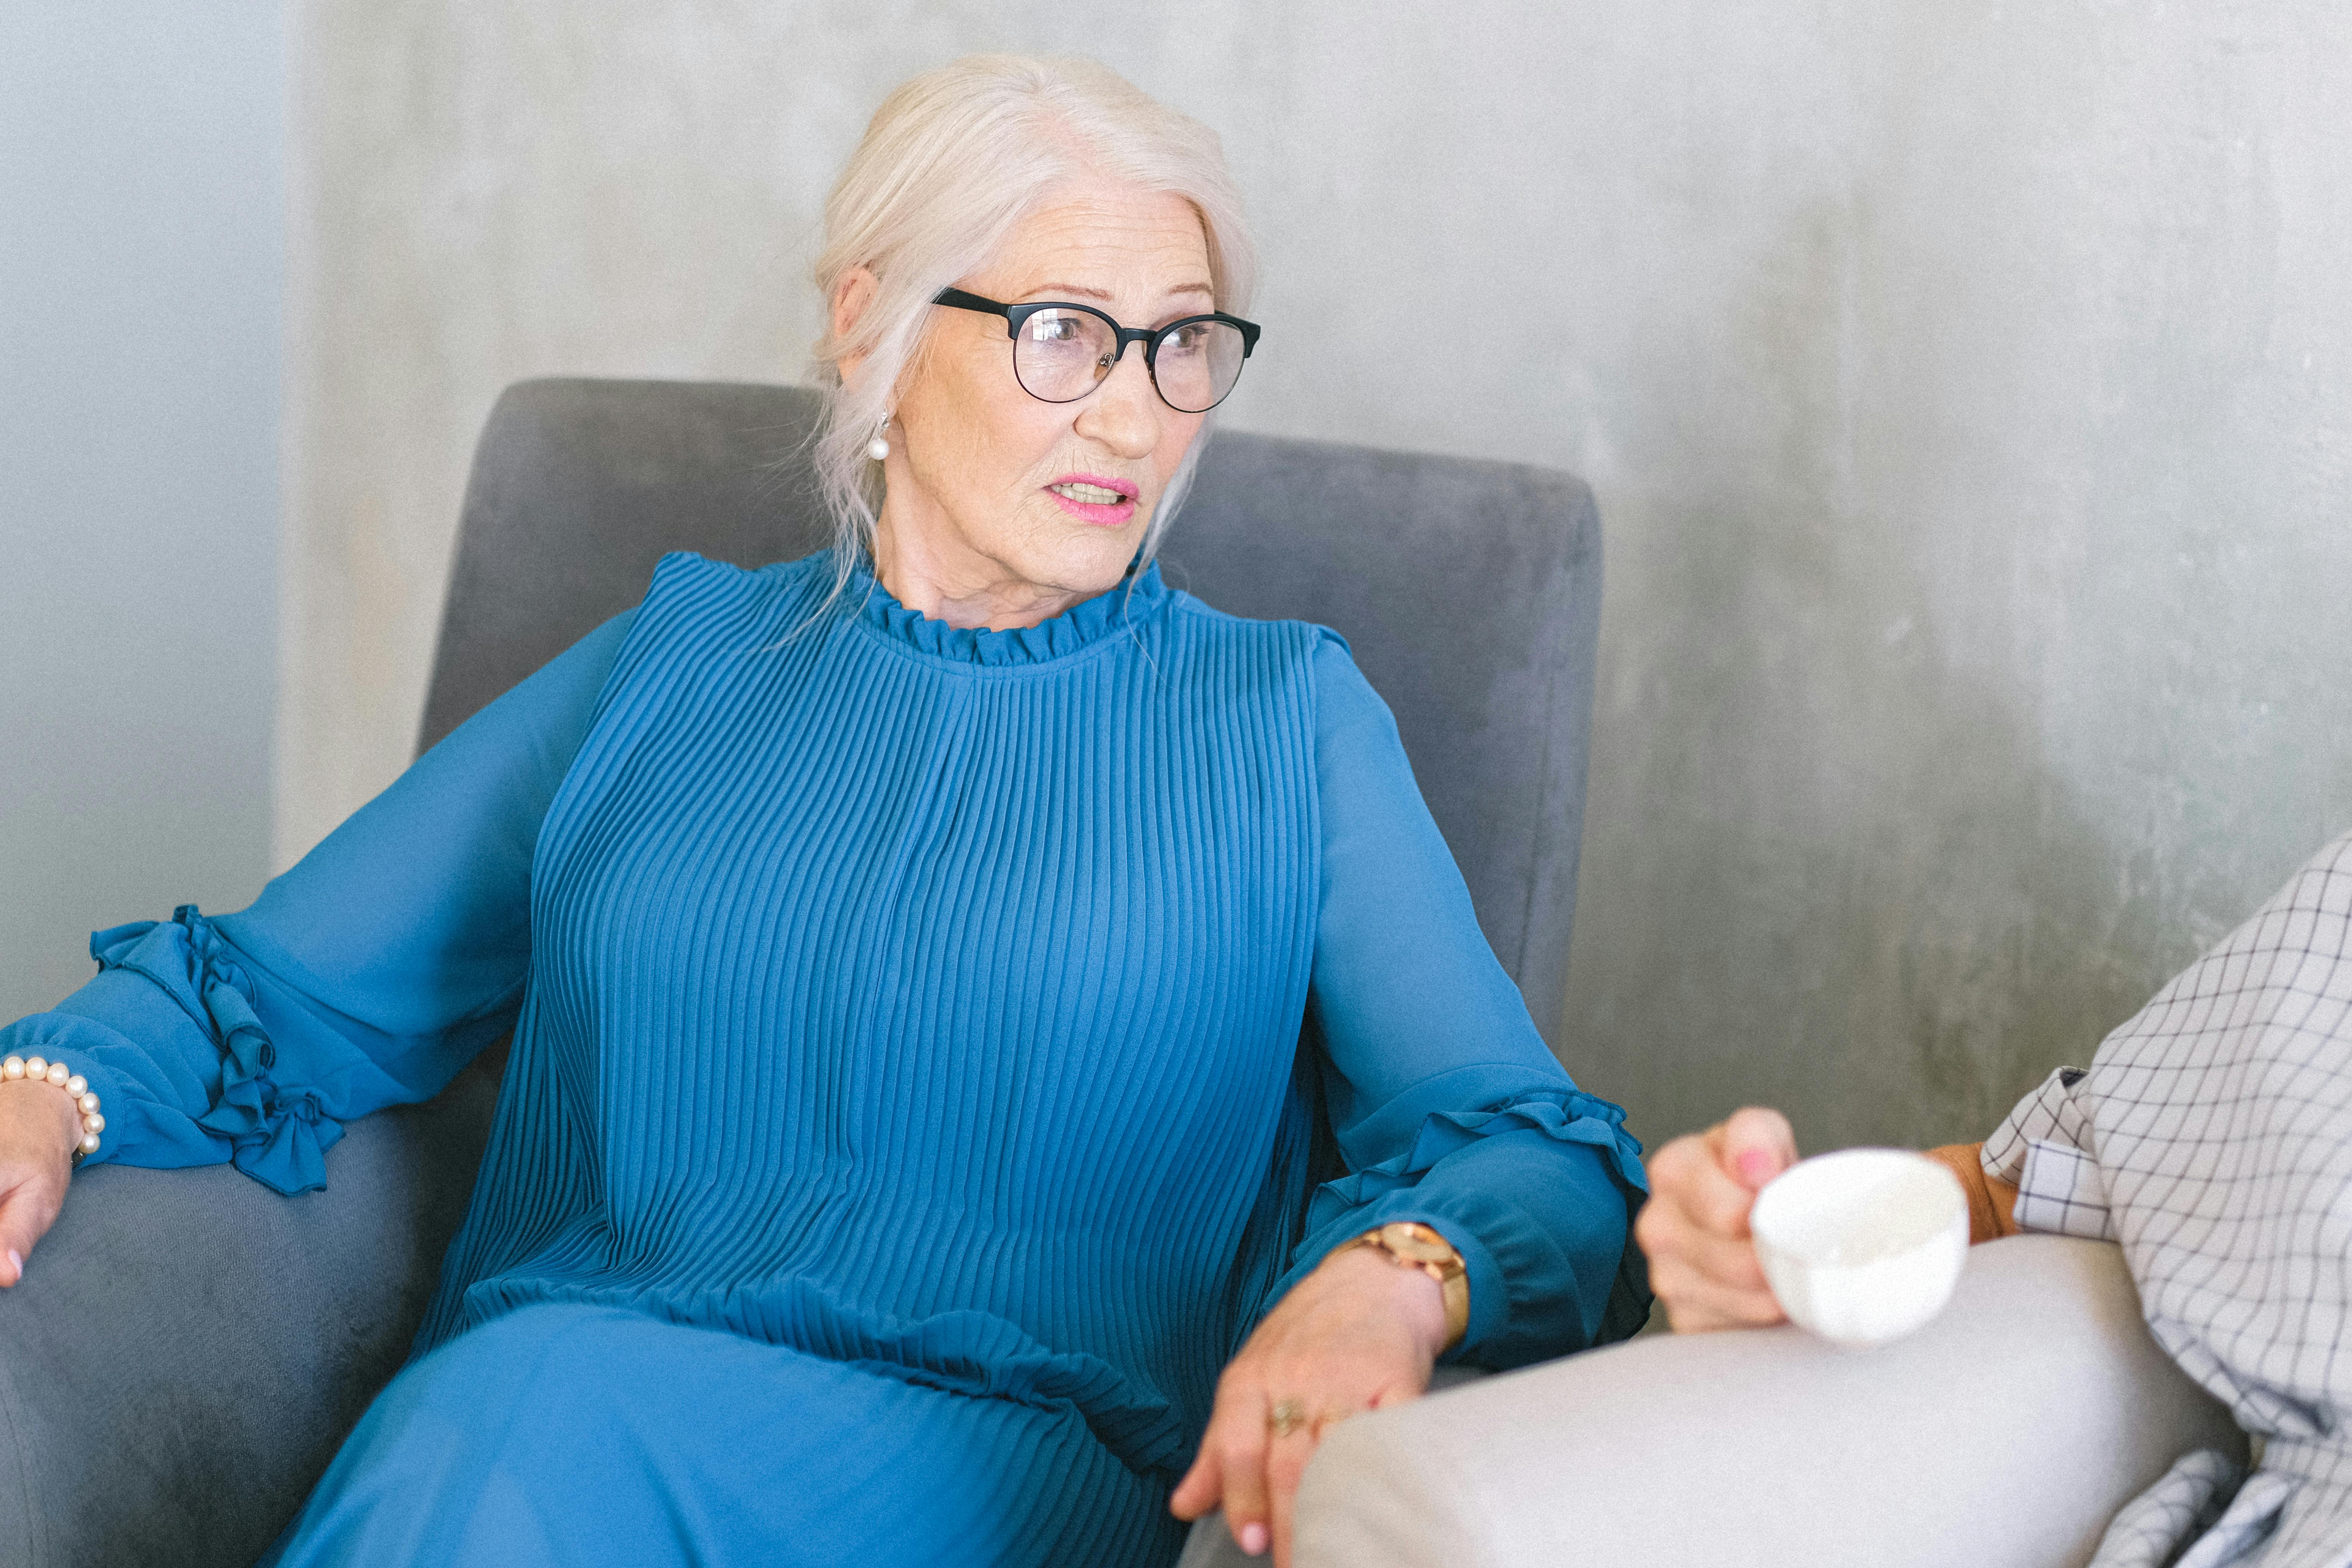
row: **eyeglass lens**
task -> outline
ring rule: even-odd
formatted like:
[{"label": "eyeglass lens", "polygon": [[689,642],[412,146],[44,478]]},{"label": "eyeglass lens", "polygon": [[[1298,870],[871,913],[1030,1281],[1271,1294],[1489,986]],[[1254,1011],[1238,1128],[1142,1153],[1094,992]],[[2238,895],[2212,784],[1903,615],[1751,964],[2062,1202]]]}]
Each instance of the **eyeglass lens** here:
[{"label": "eyeglass lens", "polygon": [[[1082,310],[1046,309],[1030,314],[1014,341],[1014,370],[1024,390],[1048,402],[1070,402],[1087,395],[1113,371],[1120,346],[1112,327],[1101,318]],[[1181,412],[1204,412],[1223,399],[1238,379],[1244,359],[1244,342],[1240,331],[1223,321],[1188,321],[1161,339],[1152,363],[1153,376],[1161,398]]]}]

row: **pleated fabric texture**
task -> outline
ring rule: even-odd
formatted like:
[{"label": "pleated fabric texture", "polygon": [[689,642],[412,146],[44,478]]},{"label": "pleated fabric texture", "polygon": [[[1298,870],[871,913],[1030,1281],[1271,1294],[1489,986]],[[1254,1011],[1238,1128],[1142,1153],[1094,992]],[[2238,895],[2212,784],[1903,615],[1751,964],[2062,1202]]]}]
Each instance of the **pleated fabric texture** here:
[{"label": "pleated fabric texture", "polygon": [[1383,707],[1328,630],[1225,616],[1161,585],[1156,569],[1031,629],[963,631],[907,611],[861,569],[840,595],[824,554],[751,573],[682,554],[664,560],[646,598],[460,727],[244,910],[99,932],[100,975],[57,1008],[0,1029],[0,1044],[68,1061],[106,1096],[105,1160],[168,1166],[226,1160],[283,1193],[320,1185],[343,1121],[429,1096],[499,1033],[515,1037],[488,1152],[411,1363],[376,1402],[278,1547],[280,1563],[1066,1564],[1172,1563],[1181,1539],[1164,1501],[1210,1412],[1216,1376],[1269,1303],[1348,1237],[1391,1219],[1434,1225],[1463,1252],[1472,1288],[1465,1356],[1507,1368],[1633,1331],[1648,1306],[1627,1224],[1643,1179],[1621,1110],[1580,1089],[1549,1055],[1486,941]]},{"label": "pleated fabric texture", "polygon": [[541,835],[532,879],[533,972],[488,1156],[420,1347],[533,1302],[603,1303],[716,1328],[932,1386],[1076,1412],[1132,1470],[1180,1470],[1237,1329],[1234,1268],[1273,1271],[1243,1243],[1263,1173],[1273,1170],[1308,981],[1318,892],[1310,626],[1177,613],[1154,574],[1031,630],[972,633],[910,615],[861,575],[847,613],[825,613],[831,576],[822,558],[754,574],[678,555],[662,563]]},{"label": "pleated fabric texture", "polygon": [[452,1341],[404,1371],[371,1407],[265,1568],[403,1564],[425,1568],[1142,1568],[1177,1560],[1184,1529],[1166,1512],[1166,1489],[1124,1468],[1074,1411],[964,1396],[716,1330],[688,1327],[615,1308],[541,1304],[509,1313]]}]

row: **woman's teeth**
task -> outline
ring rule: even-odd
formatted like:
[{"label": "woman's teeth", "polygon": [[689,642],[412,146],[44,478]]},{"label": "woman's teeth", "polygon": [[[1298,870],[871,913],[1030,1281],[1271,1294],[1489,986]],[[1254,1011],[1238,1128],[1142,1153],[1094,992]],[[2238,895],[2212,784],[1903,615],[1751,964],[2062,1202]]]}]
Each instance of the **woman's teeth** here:
[{"label": "woman's teeth", "polygon": [[1076,481],[1047,486],[1053,491],[1080,504],[1112,505],[1127,501],[1129,498],[1118,491],[1092,484]]}]

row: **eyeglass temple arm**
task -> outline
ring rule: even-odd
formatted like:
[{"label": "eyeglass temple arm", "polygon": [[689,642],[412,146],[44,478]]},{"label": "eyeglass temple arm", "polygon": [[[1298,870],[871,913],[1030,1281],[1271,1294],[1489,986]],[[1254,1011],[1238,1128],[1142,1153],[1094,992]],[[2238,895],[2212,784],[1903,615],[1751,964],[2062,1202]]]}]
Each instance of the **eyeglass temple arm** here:
[{"label": "eyeglass temple arm", "polygon": [[1018,339],[1021,324],[1021,313],[1016,307],[950,287],[940,290],[931,298],[934,304],[1002,317],[1006,321],[1008,337]]}]

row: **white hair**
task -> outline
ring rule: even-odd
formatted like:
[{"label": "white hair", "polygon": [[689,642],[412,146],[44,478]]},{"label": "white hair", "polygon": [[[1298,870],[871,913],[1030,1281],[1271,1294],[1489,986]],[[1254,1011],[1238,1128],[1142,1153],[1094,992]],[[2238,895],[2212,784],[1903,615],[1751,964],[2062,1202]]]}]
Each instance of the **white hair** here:
[{"label": "white hair", "polygon": [[[1255,282],[1256,257],[1216,133],[1199,122],[1162,105],[1107,68],[1087,58],[971,56],[907,80],[882,102],[829,195],[824,209],[825,243],[814,268],[828,324],[816,347],[817,378],[827,402],[814,445],[814,463],[835,529],[838,582],[871,550],[883,480],[867,455],[925,339],[933,295],[986,265],[1013,227],[1061,183],[1092,174],[1182,196],[1201,216],[1217,310],[1244,313]],[[1139,561],[1150,560],[1189,488],[1208,427],[1205,420],[1148,525]],[[845,277],[863,265],[880,285],[847,334],[832,331],[832,305]],[[843,384],[836,362],[857,353],[866,356],[855,390]]]}]

